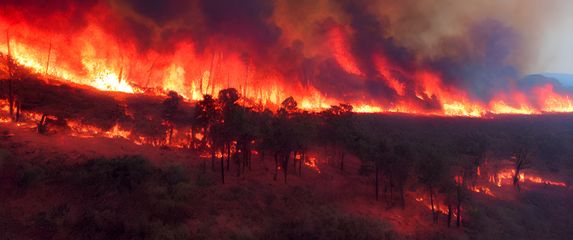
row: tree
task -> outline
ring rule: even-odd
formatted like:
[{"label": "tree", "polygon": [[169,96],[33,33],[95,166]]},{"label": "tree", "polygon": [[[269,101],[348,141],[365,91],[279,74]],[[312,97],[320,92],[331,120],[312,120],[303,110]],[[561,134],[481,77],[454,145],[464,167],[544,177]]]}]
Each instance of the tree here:
[{"label": "tree", "polygon": [[467,201],[470,195],[468,194],[467,185],[468,179],[470,179],[474,176],[473,169],[473,161],[468,161],[462,156],[458,154],[458,158],[455,163],[456,165],[452,169],[455,186],[455,200],[456,226],[459,227],[461,226],[462,214],[462,204]]},{"label": "tree", "polygon": [[274,118],[273,114],[270,110],[266,109],[259,113],[254,115],[255,118],[254,123],[256,127],[256,131],[254,134],[256,135],[255,148],[257,149],[261,163],[264,163],[265,153],[273,151],[273,131],[272,126]]},{"label": "tree", "polygon": [[399,144],[394,146],[392,156],[389,161],[386,170],[389,176],[390,188],[390,195],[391,193],[390,201],[392,206],[392,186],[396,185],[398,189],[400,195],[400,202],[403,209],[405,206],[405,201],[404,190],[407,179],[408,180],[414,159],[412,150],[408,145],[404,144]]},{"label": "tree", "polygon": [[312,115],[307,112],[300,113],[294,113],[290,120],[293,140],[293,165],[296,173],[296,164],[298,163],[299,176],[302,176],[302,167],[304,164],[306,156],[306,153],[316,134],[315,128],[316,124],[313,120]]},{"label": "tree", "polygon": [[297,103],[291,96],[283,101],[272,124],[272,129],[273,133],[272,142],[273,148],[275,152],[274,156],[275,158],[275,172],[274,179],[277,179],[279,164],[282,169],[284,174],[284,182],[287,183],[288,165],[291,153],[296,146],[296,134],[294,130],[294,126],[291,118],[298,112]]},{"label": "tree", "polygon": [[520,185],[521,171],[530,167],[531,163],[531,147],[529,141],[526,139],[522,138],[517,140],[516,139],[517,145],[513,151],[511,160],[514,164],[514,169],[513,184],[516,189],[520,192]]},{"label": "tree", "polygon": [[322,114],[324,121],[323,135],[330,145],[332,145],[333,149],[337,150],[339,151],[335,154],[339,156],[339,162],[340,172],[343,173],[344,171],[344,159],[345,153],[344,148],[347,144],[348,141],[351,141],[351,130],[353,122],[353,115],[352,111],[353,107],[347,104],[341,104],[337,106],[332,106],[328,109],[323,112]]},{"label": "tree", "polygon": [[[214,140],[213,131],[213,127],[217,125],[221,118],[215,101],[211,95],[204,95],[202,100],[198,102],[195,108],[193,120],[194,125],[200,128],[202,132],[201,144],[200,145],[200,150],[209,150],[211,154],[212,167],[214,170],[215,152]],[[206,167],[206,163],[204,159],[204,170]],[[195,135],[193,134],[192,138],[195,138]]]},{"label": "tree", "polygon": [[478,174],[480,173],[480,168],[487,159],[487,154],[489,147],[489,141],[486,135],[481,133],[473,132],[468,134],[463,138],[459,140],[458,144],[459,150],[461,154],[469,158],[472,163],[472,168],[470,172],[473,184],[474,184]]},{"label": "tree", "polygon": [[182,113],[180,106],[183,99],[179,94],[171,90],[168,94],[168,98],[163,101],[163,107],[162,116],[168,126],[168,144],[172,143],[173,132],[177,121],[181,117]]},{"label": "tree", "polygon": [[445,176],[446,169],[444,164],[442,160],[434,150],[435,148],[428,148],[423,152],[420,160],[418,166],[418,181],[423,184],[427,187],[429,193],[432,216],[433,222],[437,224],[439,214],[436,210],[435,205],[436,200],[435,199],[437,189],[443,181],[443,176]]},{"label": "tree", "polygon": [[[349,134],[349,138],[354,139],[346,143],[350,152],[359,158],[362,162],[361,173],[368,174],[373,170],[374,172],[374,183],[375,199],[379,200],[380,173],[382,166],[387,163],[389,156],[389,149],[385,140],[380,132],[374,131],[371,129],[376,129],[368,122],[355,122],[350,129]],[[370,168],[374,167],[374,169]]]},{"label": "tree", "polygon": [[[221,90],[218,94],[218,102],[221,107],[222,113],[222,118],[220,122],[219,121],[220,126],[219,133],[222,139],[226,139],[227,157],[227,163],[226,167],[228,172],[230,169],[230,164],[232,156],[238,152],[239,152],[237,139],[238,137],[238,132],[237,128],[240,123],[241,125],[240,114],[242,113],[240,107],[237,103],[240,97],[236,89],[232,88]],[[232,152],[232,147],[234,146],[235,150],[236,151]],[[240,162],[235,163],[240,164]],[[240,169],[240,165],[238,166]]]}]

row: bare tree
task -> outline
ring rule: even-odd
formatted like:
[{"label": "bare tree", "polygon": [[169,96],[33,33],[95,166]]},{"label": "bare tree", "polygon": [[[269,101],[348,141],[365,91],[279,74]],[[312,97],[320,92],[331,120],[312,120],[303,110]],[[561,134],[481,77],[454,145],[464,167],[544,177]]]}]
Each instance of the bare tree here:
[{"label": "bare tree", "polygon": [[513,184],[515,188],[519,191],[520,191],[520,175],[522,170],[528,168],[530,168],[529,167],[531,163],[531,154],[528,147],[524,146],[522,146],[517,148],[514,152],[511,160],[514,164],[514,169]]}]

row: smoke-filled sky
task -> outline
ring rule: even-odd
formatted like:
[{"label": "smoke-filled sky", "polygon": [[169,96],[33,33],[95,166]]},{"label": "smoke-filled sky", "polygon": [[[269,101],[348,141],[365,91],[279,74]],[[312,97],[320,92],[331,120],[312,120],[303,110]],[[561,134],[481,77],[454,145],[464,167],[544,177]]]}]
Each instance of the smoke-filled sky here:
[{"label": "smoke-filled sky", "polygon": [[[80,15],[91,11],[103,2],[113,7],[118,18],[123,19],[133,31],[144,30],[154,31],[156,40],[174,33],[169,31],[187,32],[196,35],[206,35],[225,32],[241,35],[242,38],[254,35],[265,38],[257,41],[274,41],[278,38],[310,40],[316,23],[330,18],[337,22],[351,21],[351,13],[347,10],[367,12],[377,17],[379,21],[384,22],[384,31],[399,40],[400,44],[421,53],[438,56],[444,50],[440,46],[445,38],[463,36],[470,27],[487,20],[499,21],[516,35],[516,39],[511,45],[512,51],[509,57],[525,72],[573,72],[573,0],[489,0],[469,1],[447,0],[404,0],[400,1],[380,0],[369,1],[321,0],[312,1],[296,0],[155,0],[131,0],[121,1],[89,0],[83,1],[61,0],[52,1],[30,0],[4,0],[5,11],[13,5],[29,12],[23,17],[35,17],[37,22],[43,21],[42,15],[50,15],[61,12],[66,12],[67,20],[80,25],[84,20]],[[312,52],[311,46],[321,42],[303,41],[307,46],[306,50]],[[71,27],[49,22],[49,28]],[[142,41],[151,40],[142,35]]]},{"label": "smoke-filled sky", "polygon": [[[17,32],[22,23],[53,36],[70,35],[70,41],[75,41],[73,32],[80,32],[95,24],[102,28],[118,42],[135,48],[143,56],[181,51],[181,42],[191,43],[193,51],[189,56],[206,55],[213,62],[216,54],[236,55],[248,66],[256,66],[257,72],[252,78],[266,78],[273,74],[283,81],[310,84],[324,95],[351,102],[367,99],[383,105],[404,101],[426,108],[439,108],[439,101],[429,87],[435,85],[425,72],[430,71],[437,74],[446,86],[464,91],[470,99],[487,103],[503,92],[510,92],[521,86],[517,80],[530,73],[549,72],[573,73],[573,0],[477,0],[471,1],[449,0],[313,0],[127,0],[123,1],[103,0],[74,1],[70,0],[4,0],[0,5],[0,9],[12,28],[10,32]],[[183,75],[190,75],[194,67],[176,66]]]},{"label": "smoke-filled sky", "polygon": [[[508,60],[524,74],[540,72],[558,72],[573,73],[573,1],[565,0],[483,0],[475,1],[441,0],[368,1],[320,0],[313,1],[293,0],[258,1],[254,0],[241,1],[235,0],[193,1],[177,0],[159,1],[149,0],[145,1],[133,0],[123,4],[113,4],[134,21],[145,22],[166,30],[178,24],[186,25],[196,35],[229,32],[245,39],[257,35],[257,41],[272,42],[279,38],[290,41],[303,40],[306,52],[321,51],[320,46],[322,41],[312,36],[317,23],[329,18],[337,22],[352,21],[352,12],[366,12],[375,16],[384,24],[382,31],[396,38],[399,44],[429,56],[438,56],[444,52],[444,39],[464,37],[472,27],[485,21],[498,21],[514,35],[511,43],[507,43]],[[207,19],[198,18],[199,12],[207,13]],[[493,29],[484,29],[486,32]]]},{"label": "smoke-filled sky", "polygon": [[[472,24],[487,19],[491,19],[499,21],[514,31],[518,38],[512,47],[516,48],[511,54],[512,61],[516,62],[524,73],[547,72],[558,72],[573,73],[573,1],[565,0],[482,0],[478,1],[434,0],[405,0],[385,13],[396,11],[396,15],[390,14],[393,25],[393,32],[400,36],[403,41],[418,47],[422,51],[431,51],[443,36],[455,36]],[[379,9],[385,9],[385,4],[381,3]]]},{"label": "smoke-filled sky", "polygon": [[[400,44],[430,55],[440,54],[443,39],[450,37],[461,37],[471,27],[484,21],[499,21],[515,34],[515,40],[508,47],[512,48],[509,58],[525,73],[542,72],[564,72],[573,73],[573,1],[565,0],[490,0],[470,1],[448,0],[363,1],[325,0],[310,1],[292,0],[259,1],[249,0],[245,1],[231,0],[197,1],[174,0],[162,1],[149,0],[145,1],[133,0],[126,4],[112,4],[128,10],[123,12],[135,18],[143,17],[147,20],[152,19],[158,27],[166,28],[179,21],[183,24],[187,24],[191,31],[206,31],[210,33],[221,31],[239,32],[246,31],[244,37],[251,33],[246,29],[259,29],[264,31],[253,33],[265,36],[261,41],[274,41],[274,38],[283,37],[289,40],[311,39],[312,29],[317,22],[330,17],[339,22],[352,21],[349,11],[365,11],[378,17],[380,21],[387,22],[382,30],[397,38]],[[198,10],[208,14],[208,19],[193,18]],[[200,23],[201,27],[193,28],[197,21],[203,21],[208,27]],[[234,22],[221,24],[226,21]]]}]

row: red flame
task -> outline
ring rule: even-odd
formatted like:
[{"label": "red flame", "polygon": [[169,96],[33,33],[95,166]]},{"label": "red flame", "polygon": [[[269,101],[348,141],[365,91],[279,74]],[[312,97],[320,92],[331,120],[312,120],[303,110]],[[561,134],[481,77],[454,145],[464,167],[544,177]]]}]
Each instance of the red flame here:
[{"label": "red flame", "polygon": [[[102,27],[107,23],[102,18],[113,22],[115,18],[106,5],[93,8],[91,15],[85,16],[86,26],[67,34],[57,34],[39,27],[35,21],[13,21],[8,17],[0,17],[0,29],[6,30],[6,41],[0,41],[0,52],[13,58],[20,64],[42,75],[70,82],[87,85],[106,91],[160,94],[172,89],[191,101],[201,99],[204,94],[216,94],[219,90],[230,87],[237,88],[242,95],[264,106],[275,106],[291,95],[298,101],[301,108],[308,110],[320,110],[344,101],[353,105],[356,112],[398,112],[416,114],[481,117],[490,114],[540,114],[546,112],[573,112],[573,103],[570,95],[556,92],[551,84],[535,88],[533,98],[527,98],[523,92],[515,90],[500,92],[488,102],[473,99],[462,89],[445,84],[439,73],[418,66],[408,70],[400,69],[389,57],[377,52],[371,61],[389,89],[393,90],[397,96],[383,103],[366,95],[345,99],[338,99],[310,84],[293,81],[280,72],[281,66],[267,67],[262,63],[254,61],[240,49],[229,49],[225,44],[214,41],[203,50],[189,37],[170,44],[174,51],[162,51],[152,48],[142,52],[132,38],[123,39]],[[362,68],[351,50],[350,39],[352,32],[343,25],[336,25],[326,31],[327,45],[331,51],[322,54],[333,59],[347,73],[354,76],[361,86],[366,84],[366,70]],[[407,84],[397,77],[396,72],[414,81]],[[61,20],[67,16],[51,16],[47,21]],[[416,97],[408,97],[408,92],[414,92]],[[437,106],[428,108],[428,104]]]}]

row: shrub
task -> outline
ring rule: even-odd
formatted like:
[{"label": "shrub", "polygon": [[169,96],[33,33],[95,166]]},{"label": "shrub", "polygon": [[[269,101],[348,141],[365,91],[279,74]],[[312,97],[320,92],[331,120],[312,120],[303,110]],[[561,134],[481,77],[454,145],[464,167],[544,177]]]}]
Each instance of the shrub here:
[{"label": "shrub", "polygon": [[146,181],[151,177],[152,171],[151,167],[147,161],[141,157],[135,156],[128,156],[109,160],[103,159],[90,160],[79,166],[76,172],[74,172],[73,176],[77,184],[84,187],[91,187],[96,188],[96,192],[100,193],[112,191],[119,192],[130,192]]},{"label": "shrub", "polygon": [[320,240],[345,239],[395,239],[395,234],[391,231],[389,226],[377,220],[366,217],[357,216],[346,214],[330,208],[322,208],[314,211],[309,211],[307,215],[299,218],[290,217],[274,222],[267,228],[263,234],[263,239],[316,239]]}]

